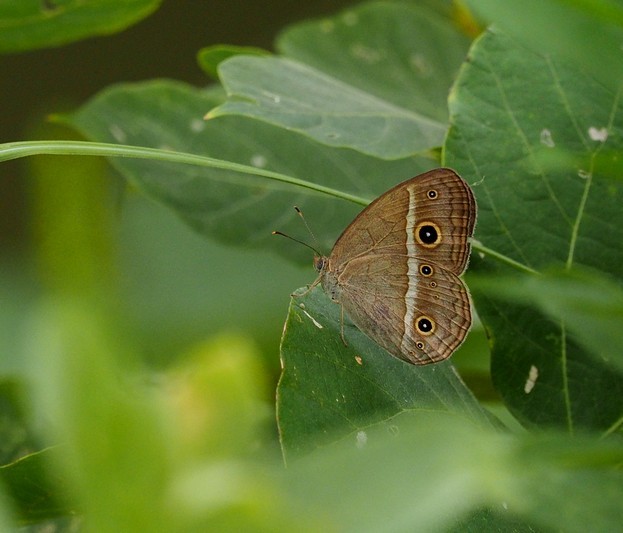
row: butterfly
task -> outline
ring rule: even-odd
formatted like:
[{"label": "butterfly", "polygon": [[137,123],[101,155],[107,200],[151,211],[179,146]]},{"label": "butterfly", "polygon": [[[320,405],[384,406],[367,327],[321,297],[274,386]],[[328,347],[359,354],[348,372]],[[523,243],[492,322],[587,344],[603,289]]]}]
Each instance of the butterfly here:
[{"label": "butterfly", "polygon": [[465,339],[472,322],[471,306],[468,290],[459,276],[466,268],[470,253],[470,241],[476,221],[477,208],[471,188],[456,172],[447,168],[438,168],[404,181],[383,194],[366,207],[340,235],[328,256],[317,255],[314,259],[314,265],[319,274],[317,281],[333,301],[341,305],[343,311],[360,330],[393,356],[412,364],[423,365],[447,359]]}]

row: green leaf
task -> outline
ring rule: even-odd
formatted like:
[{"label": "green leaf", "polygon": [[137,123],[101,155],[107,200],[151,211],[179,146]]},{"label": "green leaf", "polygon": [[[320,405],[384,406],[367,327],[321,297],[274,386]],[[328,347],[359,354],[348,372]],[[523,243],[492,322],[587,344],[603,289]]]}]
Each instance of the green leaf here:
[{"label": "green leaf", "polygon": [[13,510],[9,504],[2,488],[4,487],[0,487],[0,528],[4,531],[10,531],[14,530],[14,522],[12,518]]},{"label": "green leaf", "polygon": [[68,480],[58,476],[50,475],[49,462],[52,451],[48,449],[27,455],[7,465],[0,466],[0,478],[7,492],[11,497],[16,513],[22,523],[34,523],[39,521],[69,514],[76,511],[70,507],[66,501],[66,495],[59,493]]},{"label": "green leaf", "polygon": [[269,52],[260,48],[247,46],[221,45],[216,45],[202,48],[197,55],[197,60],[199,65],[212,79],[218,79],[218,65],[226,59],[239,55],[256,55],[260,56],[269,55]]},{"label": "green leaf", "polygon": [[[623,322],[623,287],[595,271],[576,270],[570,271],[552,271],[540,276],[528,276],[521,278],[489,278],[479,279],[476,284],[479,290],[486,292],[491,298],[508,299],[525,305],[533,304],[553,320],[562,321],[569,334],[579,342],[587,352],[595,356],[598,362],[614,365],[623,371],[623,331],[620,326]],[[473,288],[476,280],[472,279],[470,284]]]},{"label": "green leaf", "polygon": [[505,276],[468,278],[478,303],[481,316],[486,316],[494,354],[494,381],[519,419],[528,424],[565,424],[571,432],[576,427],[597,427],[608,433],[623,432],[623,402],[621,398],[623,361],[621,349],[623,342],[620,325],[623,321],[623,292],[620,286],[594,272],[550,272],[545,275],[520,278]]},{"label": "green leaf", "polygon": [[241,115],[251,117],[308,135],[317,141],[330,146],[347,147],[378,157],[397,158],[428,150],[440,144],[445,132],[445,125],[414,111],[404,109],[326,75],[301,63],[282,58],[237,57],[224,62],[219,69],[220,77],[229,97],[228,102],[211,111],[208,116],[212,118],[227,115]]},{"label": "green leaf", "polygon": [[623,69],[623,60],[620,53],[620,45],[623,40],[623,7],[620,2],[609,0],[529,0],[518,2],[511,0],[468,0],[468,4],[479,14],[494,22],[507,33],[515,37],[538,53],[555,55],[591,74],[614,91],[619,90],[622,82],[620,73]]},{"label": "green leaf", "polygon": [[479,425],[491,428],[492,420],[478,403],[449,362],[422,367],[407,364],[392,357],[362,333],[345,318],[343,326],[346,347],[341,337],[340,307],[329,300],[319,287],[307,293],[295,295],[292,299],[281,345],[282,375],[279,383],[277,411],[282,447],[286,458],[307,452],[342,438],[347,438],[356,446],[365,445],[367,428],[373,424],[384,424],[389,431],[400,431],[400,425],[394,418],[404,412],[441,412],[466,418]]},{"label": "green leaf", "polygon": [[[479,207],[479,217],[475,236],[485,246],[535,270],[557,267],[589,266],[621,281],[623,274],[623,221],[623,184],[603,174],[596,162],[603,152],[613,157],[623,149],[623,109],[618,95],[569,65],[535,54],[499,32],[489,32],[475,43],[450,97],[451,126],[445,147],[445,164],[453,167],[472,183]],[[492,379],[511,410],[526,424],[563,425],[570,431],[580,426],[606,430],[623,415],[623,381],[612,367],[597,360],[570,337],[560,319],[553,321],[531,306],[503,303],[477,291],[473,293],[477,310],[492,340]],[[470,271],[498,277],[511,272],[491,257],[474,257]],[[544,154],[558,154],[557,163],[551,166]],[[538,386],[531,389],[527,382],[538,372]]]},{"label": "green leaf", "polygon": [[330,146],[347,147],[381,158],[394,159],[430,150],[441,144],[446,130],[446,94],[467,49],[467,41],[450,23],[435,12],[402,4],[372,3],[358,7],[328,20],[302,24],[284,33],[277,46],[290,58],[235,57],[219,65],[219,75],[229,97],[227,102],[211,111],[210,116],[241,114],[300,132]]},{"label": "green leaf", "polygon": [[110,34],[120,31],[144,18],[157,9],[162,0],[101,0],[85,2],[81,0],[0,0],[0,52],[12,52],[64,45],[87,37]]},{"label": "green leaf", "polygon": [[334,17],[318,21],[303,22],[285,30],[277,40],[276,47],[285,56],[305,64],[349,85],[399,107],[414,110],[443,124],[448,120],[447,95],[467,52],[469,40],[454,27],[447,18],[424,7],[415,7],[402,4],[368,3]]},{"label": "green leaf", "polygon": [[391,422],[401,430],[390,430],[384,422],[366,427],[367,440],[363,443],[352,438],[324,448],[290,465],[290,496],[312,515],[328,515],[336,531],[559,531],[582,533],[586,531],[617,531],[623,517],[620,499],[623,489],[623,475],[617,467],[623,458],[623,449],[618,439],[600,440],[592,436],[573,438],[559,434],[523,434],[515,436],[497,432],[447,414],[412,411],[400,414]]},{"label": "green leaf", "polygon": [[[280,172],[290,176],[371,198],[395,184],[435,165],[433,161],[421,158],[409,158],[388,162],[362,155],[350,150],[327,148],[309,139],[257,121],[235,117],[204,121],[202,117],[218,100],[218,94],[170,81],[156,81],[142,84],[117,86],[102,92],[67,120],[92,140],[147,146],[208,156]],[[301,235],[305,229],[291,206],[297,205],[303,210],[319,238],[321,247],[328,250],[339,233],[361,208],[304,189],[244,174],[238,171],[206,168],[147,160],[120,158],[113,161],[115,167],[133,184],[149,195],[173,209],[196,230],[226,243],[276,249],[291,258],[311,260],[309,251],[270,234],[277,229],[293,235]]]},{"label": "green leaf", "polygon": [[[26,406],[28,394],[23,381],[13,378],[3,377],[0,381],[0,465],[9,463],[24,454],[24,450],[33,449],[34,444],[32,436],[29,431],[27,422],[28,418]],[[19,352],[5,352],[15,356],[19,356]]]}]

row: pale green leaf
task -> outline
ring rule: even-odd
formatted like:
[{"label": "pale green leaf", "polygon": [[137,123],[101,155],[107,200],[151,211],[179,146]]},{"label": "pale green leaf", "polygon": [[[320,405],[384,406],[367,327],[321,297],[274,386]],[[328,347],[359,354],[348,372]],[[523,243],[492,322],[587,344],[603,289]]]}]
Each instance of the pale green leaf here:
[{"label": "pale green leaf", "polygon": [[616,531],[623,519],[623,508],[620,503],[623,492],[623,476],[617,466],[623,458],[623,449],[616,439],[600,440],[593,437],[573,438],[558,434],[512,436],[492,431],[447,414],[411,411],[398,415],[389,424],[382,422],[365,427],[365,438],[351,436],[290,465],[290,497],[309,513],[326,515],[337,530],[366,532],[387,531],[497,531],[501,532],[558,531],[583,533],[587,531]]},{"label": "pale green leaf", "polygon": [[445,132],[445,124],[427,117],[418,112],[402,108],[305,65],[285,58],[243,57],[232,58],[219,66],[219,75],[229,97],[228,102],[211,111],[209,116],[240,115],[248,116],[292,130],[303,133],[324,144],[337,147],[349,147],[378,157],[397,158],[428,150],[440,144]]},{"label": "pale green leaf", "polygon": [[287,56],[282,58],[236,57],[220,64],[219,75],[229,97],[228,101],[211,112],[211,116],[241,114],[303,133],[324,144],[339,147],[349,147],[377,157],[393,159],[431,150],[441,144],[447,127],[446,97],[453,78],[466,52],[467,40],[444,18],[429,9],[394,3],[372,3],[363,5],[326,20],[302,24],[286,31],[278,42],[278,47]]},{"label": "pale green leaf", "polygon": [[276,48],[286,57],[297,60],[353,87],[407,110],[416,110],[422,114],[445,124],[448,120],[447,97],[460,65],[465,58],[469,42],[447,18],[418,2],[417,6],[372,2],[333,17],[315,21],[306,21],[286,29],[278,38]]}]

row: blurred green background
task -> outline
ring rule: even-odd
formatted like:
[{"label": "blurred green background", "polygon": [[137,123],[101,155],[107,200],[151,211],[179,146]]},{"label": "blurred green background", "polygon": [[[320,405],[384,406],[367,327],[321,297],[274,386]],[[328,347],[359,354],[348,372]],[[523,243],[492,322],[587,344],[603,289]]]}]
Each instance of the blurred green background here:
[{"label": "blurred green background", "polygon": [[[18,372],[21,365],[19,331],[32,299],[49,288],[75,289],[95,283],[117,299],[122,320],[141,339],[145,358],[160,365],[189,346],[222,331],[248,333],[257,343],[271,372],[277,376],[279,339],[291,291],[315,278],[312,266],[301,269],[272,254],[222,246],[199,237],[163,207],[125,187],[102,161],[86,160],[64,164],[57,158],[38,157],[0,164],[0,369],[4,375]],[[43,124],[48,114],[71,110],[105,87],[118,82],[167,77],[201,86],[211,83],[196,65],[195,56],[200,47],[220,43],[257,46],[270,49],[277,32],[290,22],[335,12],[350,2],[322,0],[306,3],[248,0],[230,2],[223,0],[166,0],[154,14],[126,30],[111,36],[87,39],[64,47],[0,56],[0,98],[3,103],[0,142],[44,138],[73,138],[71,131]],[[84,182],[85,174],[92,177],[89,183]],[[76,175],[66,175],[73,166]]]}]

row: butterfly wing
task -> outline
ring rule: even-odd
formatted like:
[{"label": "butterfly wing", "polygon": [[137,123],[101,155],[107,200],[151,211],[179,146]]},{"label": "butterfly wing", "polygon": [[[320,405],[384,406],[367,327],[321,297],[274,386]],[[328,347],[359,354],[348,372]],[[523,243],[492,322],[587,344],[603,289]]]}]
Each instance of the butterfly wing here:
[{"label": "butterfly wing", "polygon": [[379,255],[423,257],[458,275],[465,269],[470,253],[468,238],[472,236],[476,217],[475,200],[469,187],[452,169],[440,168],[419,175],[398,185],[375,200],[360,213],[339,237],[330,255],[331,268],[339,270],[340,266],[357,257]]},{"label": "butterfly wing", "polygon": [[410,363],[425,364],[446,359],[462,343],[471,324],[470,300],[467,289],[458,276],[466,267],[470,250],[469,241],[475,225],[476,205],[470,188],[454,171],[444,168],[433,170],[401,183],[378,198],[359,214],[338,239],[327,261],[322,263],[322,285],[330,296],[341,304],[356,326],[393,355]]},{"label": "butterfly wing", "polygon": [[467,289],[461,280],[453,273],[428,261],[419,263],[429,267],[427,276],[397,272],[388,258],[368,260],[364,257],[351,261],[340,281],[340,301],[351,320],[359,329],[394,356],[407,362],[421,365],[441,361],[449,357],[464,340],[471,324],[470,298]]}]

